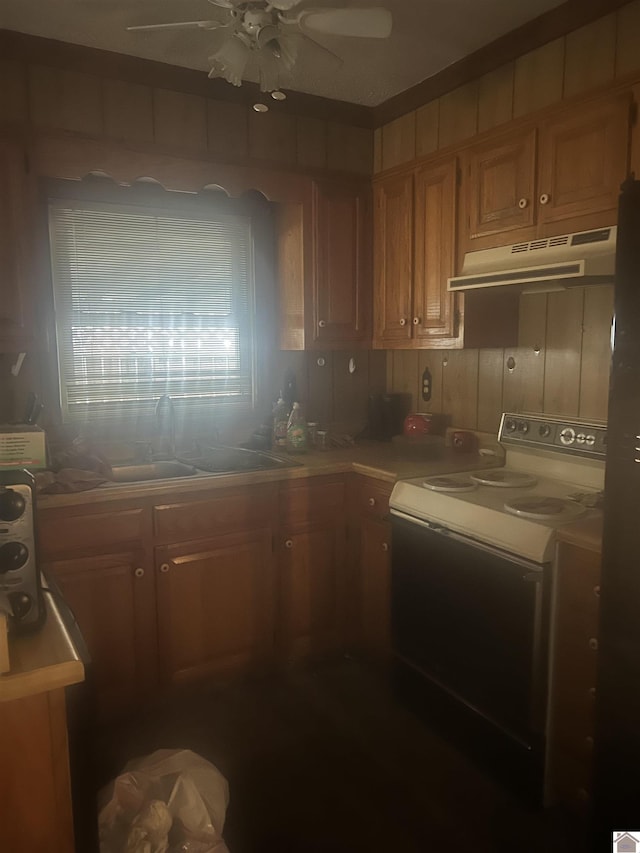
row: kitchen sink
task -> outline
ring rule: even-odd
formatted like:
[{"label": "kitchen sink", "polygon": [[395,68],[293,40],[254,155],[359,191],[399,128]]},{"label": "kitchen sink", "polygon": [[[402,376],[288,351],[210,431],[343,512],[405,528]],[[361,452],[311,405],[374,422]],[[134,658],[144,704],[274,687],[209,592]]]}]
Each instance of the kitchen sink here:
[{"label": "kitchen sink", "polygon": [[201,471],[214,474],[237,473],[293,467],[301,464],[290,459],[269,452],[248,449],[223,446],[203,447],[197,454],[191,455],[181,454],[179,458],[181,462],[193,466]]},{"label": "kitchen sink", "polygon": [[116,483],[129,483],[186,477],[207,473],[219,475],[277,469],[297,466],[301,463],[264,451],[260,451],[222,446],[200,448],[198,452],[181,454],[177,459],[150,462],[113,465],[111,480]]},{"label": "kitchen sink", "polygon": [[112,466],[112,481],[118,483],[126,483],[173,478],[192,476],[198,473],[194,466],[180,461],[167,460],[148,463],[132,464]]}]

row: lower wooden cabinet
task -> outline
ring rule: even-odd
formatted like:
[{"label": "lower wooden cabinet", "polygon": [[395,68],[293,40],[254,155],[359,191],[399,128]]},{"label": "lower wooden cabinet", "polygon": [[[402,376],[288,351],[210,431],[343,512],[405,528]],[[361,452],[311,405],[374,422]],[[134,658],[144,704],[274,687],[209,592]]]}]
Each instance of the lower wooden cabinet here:
[{"label": "lower wooden cabinet", "polygon": [[287,661],[327,653],[342,645],[344,623],[346,523],[344,508],[345,500],[345,486],[343,477],[318,477],[294,481],[282,485],[279,503],[279,526],[277,550],[280,576],[277,640],[280,657]]},{"label": "lower wooden cabinet", "polygon": [[64,689],[60,689],[0,703],[0,754],[2,758],[2,771],[0,775],[0,850],[10,853],[40,853],[71,853],[75,852],[67,737],[67,725]]},{"label": "lower wooden cabinet", "polygon": [[351,570],[348,576],[350,586],[349,599],[348,644],[354,651],[375,662],[383,664],[389,660],[391,653],[391,525],[389,519],[389,500],[393,484],[363,476],[353,476],[349,484],[349,550]]},{"label": "lower wooden cabinet", "polygon": [[272,547],[272,531],[268,528],[217,536],[211,539],[156,548],[157,592],[160,674],[163,682],[178,683],[213,674],[246,668],[273,659],[276,575]]},{"label": "lower wooden cabinet", "polygon": [[55,578],[73,610],[91,655],[100,716],[107,718],[126,711],[161,687],[241,671],[337,650],[343,642],[345,615],[345,484],[343,476],[322,476],[274,483],[219,489],[177,496],[170,493],[144,499],[41,509],[39,513],[40,555],[43,570]]},{"label": "lower wooden cabinet", "polygon": [[594,739],[601,555],[597,552],[580,548],[572,544],[560,542],[554,584],[554,603],[553,612],[548,731],[548,749],[547,798],[550,803],[561,802],[579,811],[585,811],[590,800]]},{"label": "lower wooden cabinet", "polygon": [[92,661],[92,672],[100,716],[108,717],[134,704],[156,687],[157,675],[155,599],[155,581],[144,551],[131,550],[117,553],[76,557],[69,559],[56,558],[44,563],[44,571],[53,575],[74,613],[86,642]]},{"label": "lower wooden cabinet", "polygon": [[281,541],[279,551],[280,573],[280,616],[278,624],[279,644],[282,653],[287,660],[326,653],[337,648],[341,641],[341,586],[344,563],[345,537],[344,525],[331,519],[302,526],[296,526],[286,532]]},{"label": "lower wooden cabinet", "polygon": [[381,661],[388,659],[391,653],[391,526],[389,522],[364,517],[361,522],[360,532],[359,611],[360,644],[362,649]]}]

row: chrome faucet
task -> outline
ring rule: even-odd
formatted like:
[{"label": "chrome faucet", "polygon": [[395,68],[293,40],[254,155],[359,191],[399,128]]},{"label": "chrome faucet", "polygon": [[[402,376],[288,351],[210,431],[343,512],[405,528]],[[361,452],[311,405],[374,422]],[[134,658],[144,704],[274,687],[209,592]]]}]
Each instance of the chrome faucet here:
[{"label": "chrome faucet", "polygon": [[174,458],[176,449],[175,442],[175,409],[173,401],[169,395],[164,395],[159,398],[155,408],[155,412],[158,429],[160,434],[161,446],[160,450],[161,454]]}]

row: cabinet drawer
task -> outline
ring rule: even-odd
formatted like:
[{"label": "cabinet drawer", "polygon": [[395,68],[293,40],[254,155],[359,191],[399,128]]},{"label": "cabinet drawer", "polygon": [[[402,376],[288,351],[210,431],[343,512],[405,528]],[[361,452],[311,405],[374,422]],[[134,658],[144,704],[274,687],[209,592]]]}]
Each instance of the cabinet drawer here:
[{"label": "cabinet drawer", "polygon": [[276,487],[269,484],[249,488],[222,490],[204,500],[191,500],[178,503],[158,505],[153,508],[153,520],[156,544],[169,544],[203,538],[221,533],[250,529],[256,526],[268,524],[272,516],[276,495]]},{"label": "cabinet drawer", "polygon": [[389,500],[392,488],[391,484],[388,484],[371,478],[361,477],[356,485],[356,512],[365,514],[370,517],[381,519],[386,517],[389,512]]},{"label": "cabinet drawer", "polygon": [[280,525],[294,525],[312,523],[325,519],[333,518],[344,511],[345,496],[344,483],[343,479],[334,479],[316,478],[289,483],[283,485],[280,492],[279,507]]},{"label": "cabinet drawer", "polygon": [[112,549],[115,543],[138,543],[144,538],[147,525],[146,513],[143,506],[115,511],[68,515],[68,510],[56,510],[40,511],[38,518],[38,538],[41,555],[45,558],[55,554],[76,552],[102,548],[106,546]]}]

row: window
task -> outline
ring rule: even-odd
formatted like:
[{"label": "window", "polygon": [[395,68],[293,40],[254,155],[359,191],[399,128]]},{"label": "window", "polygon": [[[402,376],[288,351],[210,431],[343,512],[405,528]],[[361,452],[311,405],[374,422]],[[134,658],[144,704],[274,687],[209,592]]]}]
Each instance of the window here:
[{"label": "window", "polygon": [[55,199],[49,207],[53,279],[62,412],[65,419],[110,418],[150,413],[161,395],[169,394],[176,402],[195,407],[218,403],[252,404],[253,396],[253,260],[250,220],[244,217],[165,210],[80,200]]}]

